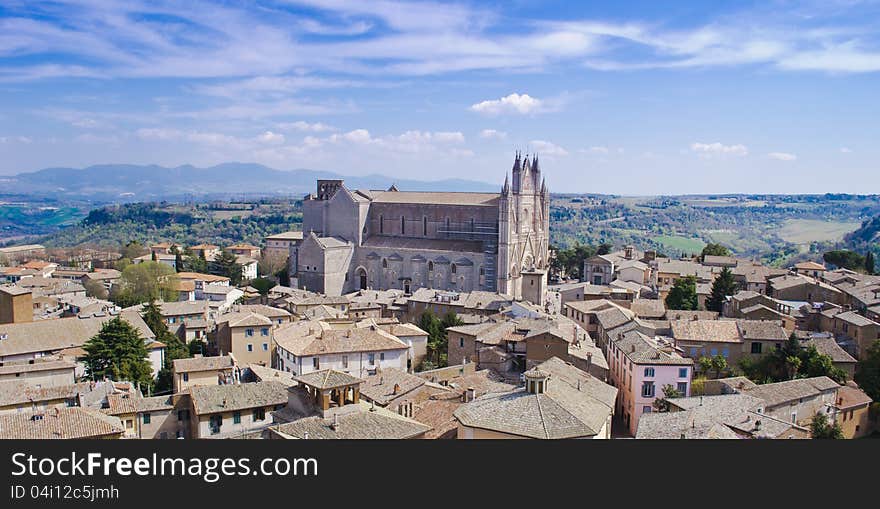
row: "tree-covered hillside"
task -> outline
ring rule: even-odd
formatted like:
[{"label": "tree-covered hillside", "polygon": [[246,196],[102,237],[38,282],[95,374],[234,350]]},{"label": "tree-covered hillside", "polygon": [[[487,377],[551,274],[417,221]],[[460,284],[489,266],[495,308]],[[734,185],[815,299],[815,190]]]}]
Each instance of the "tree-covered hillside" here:
[{"label": "tree-covered hillside", "polygon": [[40,239],[41,243],[51,248],[71,247],[83,244],[116,247],[134,241],[145,244],[162,240],[191,245],[204,242],[224,245],[245,242],[259,245],[265,236],[290,230],[301,229],[302,215],[299,201],[266,199],[254,202],[234,203],[229,202],[187,205],[163,203],[134,203],[104,207],[93,210],[77,224]]}]

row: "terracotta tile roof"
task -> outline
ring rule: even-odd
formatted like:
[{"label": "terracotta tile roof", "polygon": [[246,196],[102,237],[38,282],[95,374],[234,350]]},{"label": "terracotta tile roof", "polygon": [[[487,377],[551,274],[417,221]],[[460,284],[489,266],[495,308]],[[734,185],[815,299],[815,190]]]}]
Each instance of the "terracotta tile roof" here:
[{"label": "terracotta tile roof", "polygon": [[281,405],[286,404],[288,400],[288,387],[284,384],[272,381],[267,382],[247,383],[228,385],[204,386],[196,386],[189,388],[195,413],[199,415]]},{"label": "terracotta tile roof", "polygon": [[216,356],[214,357],[200,357],[177,359],[173,360],[173,368],[175,373],[210,371],[229,369],[234,368],[234,359],[230,356]]},{"label": "terracotta tile roof", "polygon": [[372,410],[365,407],[360,410],[338,414],[335,421],[337,425],[334,430],[334,418],[327,419],[317,416],[306,417],[287,423],[271,427],[270,430],[277,432],[286,438],[307,439],[408,439],[420,437],[432,428],[415,421],[378,407]]},{"label": "terracotta tile roof", "polygon": [[294,377],[297,382],[320,389],[331,389],[354,385],[359,385],[365,381],[346,373],[330,369],[323,370],[312,372]]},{"label": "terracotta tile roof", "polygon": [[399,339],[375,326],[369,327],[340,330],[325,329],[317,322],[304,321],[292,324],[284,324],[275,329],[274,338],[276,343],[285,350],[297,356],[305,356],[352,352],[373,352],[406,349],[407,345]]},{"label": "terracotta tile roof", "polygon": [[124,433],[124,429],[119,419],[88,408],[71,407],[51,409],[43,412],[28,412],[0,415],[0,438],[7,439],[66,439],[97,438],[117,436]]},{"label": "terracotta tile roof", "polygon": [[867,394],[858,387],[847,384],[841,387],[838,391],[835,406],[841,410],[845,410],[857,407],[870,405],[873,401]]},{"label": "terracotta tile roof", "polygon": [[826,376],[798,379],[767,384],[760,384],[742,391],[746,394],[763,399],[768,407],[773,407],[803,398],[816,396],[827,391],[839,389],[840,385],[833,380]]},{"label": "terracotta tile roof", "polygon": [[[37,321],[13,324],[0,324],[0,356],[9,356],[27,354],[37,352],[56,351],[73,347],[80,347],[99,332],[103,324],[116,316],[82,317],[77,317],[41,320]],[[118,316],[135,327],[146,340],[154,339],[155,336],[137,312],[124,309]]]},{"label": "terracotta tile roof", "polygon": [[364,377],[363,383],[360,387],[360,392],[362,396],[382,406],[386,406],[391,401],[401,397],[425,385],[426,381],[421,378],[398,369],[383,369],[375,374]]},{"label": "terracotta tile roof", "polygon": [[735,322],[730,320],[675,320],[669,324],[672,329],[672,335],[676,340],[697,341],[701,341],[713,343],[743,343]]},{"label": "terracotta tile roof", "polygon": [[617,394],[617,389],[554,357],[537,366],[535,370],[550,375],[543,393],[530,393],[522,388],[510,392],[485,395],[459,407],[453,414],[465,426],[533,438],[548,439],[596,436],[606,424],[612,414]]}]

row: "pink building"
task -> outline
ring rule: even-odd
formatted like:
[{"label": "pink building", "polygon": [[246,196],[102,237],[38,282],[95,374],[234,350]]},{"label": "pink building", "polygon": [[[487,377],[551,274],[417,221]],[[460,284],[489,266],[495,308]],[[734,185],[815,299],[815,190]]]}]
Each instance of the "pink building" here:
[{"label": "pink building", "polygon": [[607,355],[611,384],[619,389],[616,414],[620,416],[629,433],[634,436],[637,430],[639,417],[644,413],[652,412],[654,400],[663,397],[663,387],[669,384],[683,396],[690,396],[693,371],[693,360],[680,355],[671,343],[631,330],[609,340]]}]

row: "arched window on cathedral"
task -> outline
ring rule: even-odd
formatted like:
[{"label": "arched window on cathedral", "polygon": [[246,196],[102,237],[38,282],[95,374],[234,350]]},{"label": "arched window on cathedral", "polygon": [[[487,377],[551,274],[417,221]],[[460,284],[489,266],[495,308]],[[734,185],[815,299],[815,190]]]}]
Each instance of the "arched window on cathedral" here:
[{"label": "arched window on cathedral", "polygon": [[384,258],[382,260],[382,266],[383,268],[387,268],[388,266],[387,260],[388,259]]},{"label": "arched window on cathedral", "polygon": [[400,222],[401,228],[401,235],[405,235],[405,217],[403,216],[401,216],[401,224]]},{"label": "arched window on cathedral", "polygon": [[472,218],[470,220],[470,231],[473,232],[475,231],[475,220],[476,219]]},{"label": "arched window on cathedral", "polygon": [[457,272],[457,267],[455,263],[451,264],[451,273],[454,274]]},{"label": "arched window on cathedral", "polygon": [[380,234],[384,233],[384,216],[380,214],[379,219],[379,232]]},{"label": "arched window on cathedral", "polygon": [[427,217],[425,216],[423,216],[423,236],[427,236],[428,234]]},{"label": "arched window on cathedral", "polygon": [[429,261],[428,260],[427,267],[428,272],[433,272],[434,269],[434,265],[433,261]]}]

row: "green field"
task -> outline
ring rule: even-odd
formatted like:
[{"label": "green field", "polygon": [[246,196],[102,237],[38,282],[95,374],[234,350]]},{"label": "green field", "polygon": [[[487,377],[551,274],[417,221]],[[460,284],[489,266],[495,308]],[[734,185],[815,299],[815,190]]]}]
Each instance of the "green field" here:
[{"label": "green field", "polygon": [[698,238],[664,235],[652,237],[654,241],[662,245],[664,248],[683,253],[697,253],[701,252],[706,243]]},{"label": "green field", "polygon": [[839,240],[846,234],[856,230],[860,227],[860,222],[840,222],[805,219],[788,219],[777,232],[778,236],[784,240],[796,244],[807,244],[815,241],[819,242]]}]

